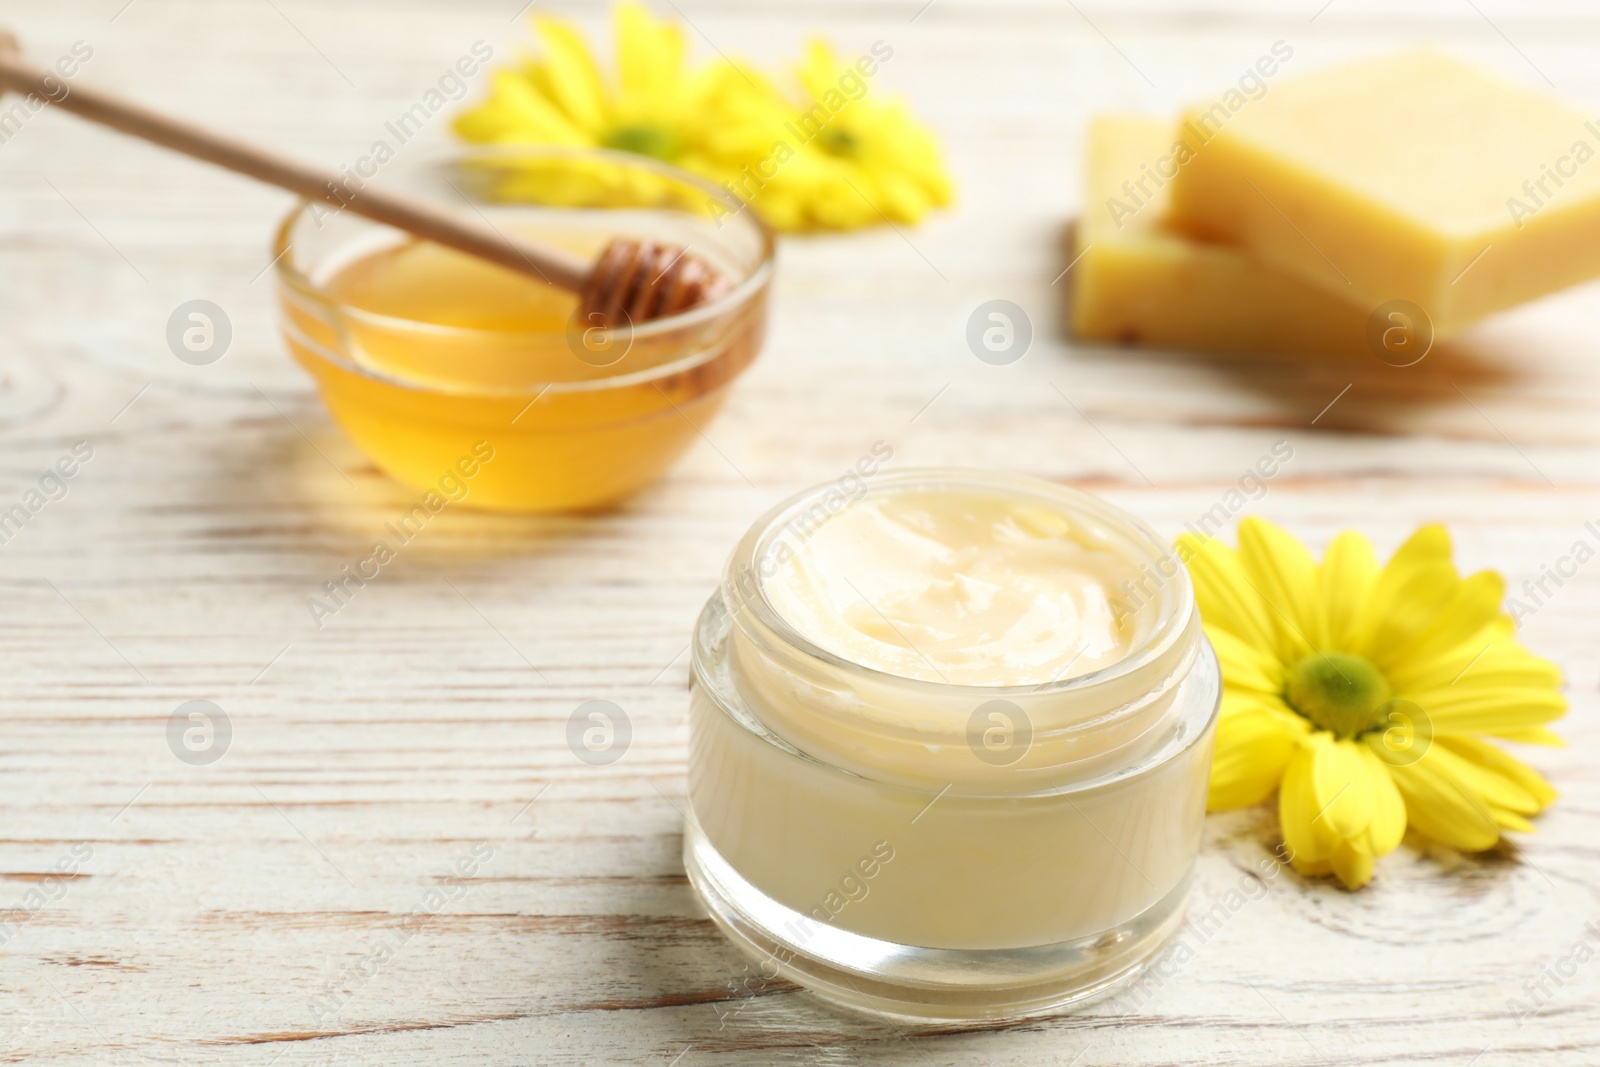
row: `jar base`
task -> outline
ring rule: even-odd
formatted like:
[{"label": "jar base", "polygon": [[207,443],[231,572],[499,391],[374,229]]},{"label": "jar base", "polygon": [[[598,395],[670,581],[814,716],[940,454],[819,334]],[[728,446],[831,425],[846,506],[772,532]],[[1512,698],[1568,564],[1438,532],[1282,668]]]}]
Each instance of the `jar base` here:
[{"label": "jar base", "polygon": [[1101,934],[1067,942],[1007,950],[928,949],[879,940],[823,924],[767,896],[741,876],[706,837],[691,811],[686,821],[683,856],[690,883],[717,926],[746,955],[830,1003],[857,1012],[918,1023],[984,1023],[1045,1014],[1104,995],[1139,976],[1185,923],[1189,878],[1135,918]]}]

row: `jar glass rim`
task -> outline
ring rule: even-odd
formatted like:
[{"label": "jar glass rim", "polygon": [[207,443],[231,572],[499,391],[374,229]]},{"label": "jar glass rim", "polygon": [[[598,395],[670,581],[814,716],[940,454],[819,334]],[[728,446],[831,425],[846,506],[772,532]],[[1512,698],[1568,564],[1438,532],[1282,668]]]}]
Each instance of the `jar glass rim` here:
[{"label": "jar glass rim", "polygon": [[[880,670],[822,648],[789,623],[766,596],[759,562],[793,520],[840,487],[838,482],[811,487],[785,499],[758,518],[733,551],[724,574],[723,595],[736,626],[738,613],[747,610],[762,628],[802,655],[836,669],[859,673],[883,685],[947,695],[964,694],[978,700],[1025,696],[1052,696],[1084,692],[1136,673],[1170,652],[1175,643],[1184,639],[1195,605],[1191,580],[1173,545],[1144,521],[1098,496],[1072,487],[1016,472],[977,467],[926,467],[887,472],[860,479],[865,487],[843,507],[875,495],[935,488],[953,488],[990,493],[1007,490],[1057,505],[1069,513],[1085,514],[1120,530],[1127,543],[1147,554],[1151,565],[1170,558],[1175,566],[1172,577],[1159,581],[1158,613],[1141,641],[1122,658],[1097,670],[1046,682],[1009,685],[974,685],[911,677]],[[750,576],[746,582],[737,580],[740,573]]]},{"label": "jar glass rim", "polygon": [[[880,769],[849,767],[833,756],[798,743],[764,720],[754,709],[747,695],[728,679],[725,668],[714,667],[715,660],[728,654],[717,646],[728,639],[718,628],[732,625],[726,605],[720,594],[713,594],[697,618],[691,643],[691,668],[700,690],[718,712],[761,743],[778,749],[789,759],[870,782],[904,786],[904,780]],[[1073,778],[1068,784],[1040,782],[1023,790],[976,790],[962,783],[957,796],[1015,799],[1036,796],[1062,796],[1086,793],[1142,775],[1153,773],[1176,757],[1204,741],[1220,710],[1221,670],[1214,648],[1202,637],[1192,669],[1194,676],[1213,693],[1197,729],[1172,733],[1165,744],[1127,761],[1107,760],[1083,778]],[[1068,729],[1094,728],[1102,724],[1092,721]],[[988,690],[996,687],[967,687]]]}]

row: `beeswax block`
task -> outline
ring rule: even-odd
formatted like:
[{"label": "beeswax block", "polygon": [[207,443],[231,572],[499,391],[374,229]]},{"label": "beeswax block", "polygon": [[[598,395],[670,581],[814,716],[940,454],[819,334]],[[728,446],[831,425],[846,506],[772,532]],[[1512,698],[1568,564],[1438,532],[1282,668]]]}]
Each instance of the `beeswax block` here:
[{"label": "beeswax block", "polygon": [[[1137,116],[1107,116],[1095,120],[1088,131],[1084,206],[1077,230],[1071,272],[1073,333],[1080,338],[1183,348],[1325,354],[1366,354],[1367,310],[1298,277],[1266,265],[1230,246],[1204,243],[1172,231],[1164,223],[1170,183],[1185,153],[1173,121]],[[1392,333],[1390,343],[1405,343]]]},{"label": "beeswax block", "polygon": [[1371,310],[1398,300],[1420,307],[1441,339],[1491,313],[1600,275],[1600,123],[1558,99],[1433,51],[1412,51],[1275,83],[1259,98],[1193,107],[1184,117],[1181,134],[1193,154],[1170,181],[1173,224],[1197,236],[1231,243]]}]

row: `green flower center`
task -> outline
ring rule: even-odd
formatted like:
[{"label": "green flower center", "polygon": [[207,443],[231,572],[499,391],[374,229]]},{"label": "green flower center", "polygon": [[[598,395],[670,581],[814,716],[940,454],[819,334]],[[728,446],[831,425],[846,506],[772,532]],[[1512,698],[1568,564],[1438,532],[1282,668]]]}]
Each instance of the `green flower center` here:
[{"label": "green flower center", "polygon": [[1391,700],[1391,687],[1381,671],[1364,657],[1344,653],[1330,652],[1307,655],[1290,672],[1284,696],[1293,709],[1319,727],[1330,731],[1342,738],[1351,738],[1382,723],[1384,710]]},{"label": "green flower center", "polygon": [[824,128],[816,137],[816,142],[821,149],[832,155],[847,158],[854,158],[858,155],[861,146],[858,138],[848,130],[835,125]]},{"label": "green flower center", "polygon": [[617,127],[607,132],[601,141],[605,147],[650,157],[664,161],[674,161],[683,152],[682,140],[672,131],[656,124],[640,123]]}]

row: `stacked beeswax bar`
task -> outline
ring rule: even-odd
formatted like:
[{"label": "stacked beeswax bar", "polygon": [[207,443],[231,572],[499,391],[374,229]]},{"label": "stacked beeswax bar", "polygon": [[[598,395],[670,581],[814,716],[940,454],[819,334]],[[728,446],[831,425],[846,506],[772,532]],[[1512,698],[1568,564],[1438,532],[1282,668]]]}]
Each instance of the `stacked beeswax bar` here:
[{"label": "stacked beeswax bar", "polygon": [[1369,348],[1373,316],[1399,304],[1414,308],[1435,338],[1446,338],[1492,313],[1600,275],[1600,123],[1560,101],[1433,51],[1415,51],[1274,83],[1241,106],[1197,105],[1168,130],[1146,120],[1102,119],[1090,129],[1086,205],[1078,239],[1073,320],[1080,336],[1182,346],[1325,351]]},{"label": "stacked beeswax bar", "polygon": [[1173,230],[1166,222],[1170,187],[1160,172],[1173,170],[1184,149],[1171,122],[1143,117],[1117,116],[1096,119],[1089,130],[1085,207],[1077,228],[1072,303],[1073,330],[1081,338],[1170,347],[1257,351],[1278,349],[1325,354],[1364,351],[1365,316],[1351,303],[1226,245],[1200,242]]}]

